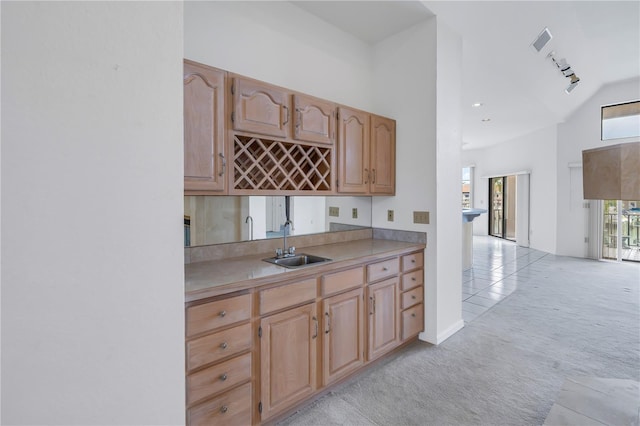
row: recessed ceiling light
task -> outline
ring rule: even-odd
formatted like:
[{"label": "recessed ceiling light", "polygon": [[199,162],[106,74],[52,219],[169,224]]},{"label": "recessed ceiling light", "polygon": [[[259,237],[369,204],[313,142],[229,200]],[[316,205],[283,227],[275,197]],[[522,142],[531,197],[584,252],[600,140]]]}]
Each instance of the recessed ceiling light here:
[{"label": "recessed ceiling light", "polygon": [[488,122],[492,120],[489,118],[484,118],[480,120],[483,122]]},{"label": "recessed ceiling light", "polygon": [[483,106],[484,104],[480,102],[475,102],[477,103],[473,103],[472,106],[473,107],[477,107],[475,108]]}]

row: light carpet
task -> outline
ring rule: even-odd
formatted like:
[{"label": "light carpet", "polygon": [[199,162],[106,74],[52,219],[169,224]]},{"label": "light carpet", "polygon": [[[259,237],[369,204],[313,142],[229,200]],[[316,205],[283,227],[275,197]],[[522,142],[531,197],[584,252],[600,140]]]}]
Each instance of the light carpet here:
[{"label": "light carpet", "polygon": [[549,255],[545,257],[545,268],[533,276],[510,295],[439,346],[419,342],[410,346],[282,421],[280,425],[538,425],[543,424],[567,377],[587,376],[620,379],[640,380],[640,309],[639,302],[640,264],[606,262]]}]

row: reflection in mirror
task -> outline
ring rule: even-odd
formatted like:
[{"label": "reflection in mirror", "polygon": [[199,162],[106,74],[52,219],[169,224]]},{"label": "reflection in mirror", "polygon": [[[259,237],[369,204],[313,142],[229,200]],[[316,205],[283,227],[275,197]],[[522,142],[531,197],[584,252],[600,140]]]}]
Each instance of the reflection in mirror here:
[{"label": "reflection in mirror", "polygon": [[[285,196],[184,196],[184,236],[185,246],[198,246],[270,238],[282,237],[285,219]],[[294,196],[290,198],[290,213],[292,225],[289,235],[302,235],[371,227],[371,197],[351,197]]]}]

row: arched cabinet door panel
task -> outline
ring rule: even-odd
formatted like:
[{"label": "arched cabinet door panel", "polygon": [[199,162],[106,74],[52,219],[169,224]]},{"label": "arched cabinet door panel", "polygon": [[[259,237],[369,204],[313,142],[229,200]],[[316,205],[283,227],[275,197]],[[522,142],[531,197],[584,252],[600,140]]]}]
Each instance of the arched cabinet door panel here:
[{"label": "arched cabinet door panel", "polygon": [[370,176],[369,163],[369,147],[370,115],[365,112],[343,107],[340,106],[338,116],[339,127],[338,136],[338,192],[346,193],[363,194],[368,193],[369,180]]},{"label": "arched cabinet door panel", "polygon": [[234,130],[286,138],[290,136],[292,114],[290,106],[290,94],[284,90],[262,82],[239,77],[234,77],[231,89],[233,100],[232,125]]},{"label": "arched cabinet door panel", "polygon": [[294,97],[294,137],[296,140],[328,144],[333,145],[335,138],[335,131],[336,123],[335,114],[336,108],[334,103],[306,95],[296,94]]},{"label": "arched cabinet door panel", "polygon": [[226,156],[224,146],[224,106],[225,72],[208,66],[185,60],[183,76],[184,92],[184,187],[185,191],[210,191],[221,192],[225,191]]},{"label": "arched cabinet door panel", "polygon": [[373,115],[371,119],[371,152],[370,156],[371,170],[371,177],[370,190],[372,194],[382,194],[395,195],[395,120],[379,116]]}]

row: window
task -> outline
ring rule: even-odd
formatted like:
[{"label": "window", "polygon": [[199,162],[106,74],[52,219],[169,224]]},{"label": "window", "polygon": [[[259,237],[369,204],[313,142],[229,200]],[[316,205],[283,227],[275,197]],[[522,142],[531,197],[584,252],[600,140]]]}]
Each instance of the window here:
[{"label": "window", "polygon": [[471,208],[471,167],[466,167],[462,169],[462,208]]},{"label": "window", "polygon": [[601,107],[601,140],[605,140],[636,137],[640,137],[640,100],[621,104],[605,106]]}]

